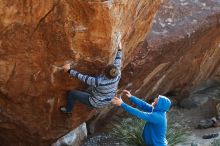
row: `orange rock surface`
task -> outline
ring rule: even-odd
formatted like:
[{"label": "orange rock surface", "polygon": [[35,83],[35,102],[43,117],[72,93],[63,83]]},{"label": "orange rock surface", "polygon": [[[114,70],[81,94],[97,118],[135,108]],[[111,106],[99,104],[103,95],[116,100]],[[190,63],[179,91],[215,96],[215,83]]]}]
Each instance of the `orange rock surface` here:
[{"label": "orange rock surface", "polygon": [[2,145],[46,145],[50,144],[60,137],[90,118],[95,114],[94,110],[89,109],[85,106],[81,104],[77,104],[75,111],[72,117],[64,115],[59,112],[59,106],[65,103],[65,92],[72,89],[85,89],[86,87],[83,83],[75,79],[70,79],[67,74],[61,71],[60,68],[65,62],[71,61],[75,64],[75,68],[81,72],[93,75],[98,75],[107,64],[111,62],[116,51],[116,45],[117,33],[121,33],[123,38],[122,40],[124,57],[123,62],[124,67],[132,61],[133,54],[143,42],[150,29],[152,21],[162,1],[163,0],[142,0],[138,1],[118,0],[78,0],[74,1],[70,0],[49,0],[45,1],[27,0],[21,0],[17,1],[9,0],[0,0],[0,132],[0,140]]}]

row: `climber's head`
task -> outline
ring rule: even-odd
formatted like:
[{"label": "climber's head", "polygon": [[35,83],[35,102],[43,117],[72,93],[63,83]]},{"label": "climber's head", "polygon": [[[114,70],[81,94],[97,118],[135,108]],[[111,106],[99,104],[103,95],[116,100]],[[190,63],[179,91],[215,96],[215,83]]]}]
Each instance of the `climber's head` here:
[{"label": "climber's head", "polygon": [[107,78],[112,79],[116,77],[117,75],[118,77],[119,71],[115,65],[113,64],[111,64],[107,66],[104,71],[104,74]]}]

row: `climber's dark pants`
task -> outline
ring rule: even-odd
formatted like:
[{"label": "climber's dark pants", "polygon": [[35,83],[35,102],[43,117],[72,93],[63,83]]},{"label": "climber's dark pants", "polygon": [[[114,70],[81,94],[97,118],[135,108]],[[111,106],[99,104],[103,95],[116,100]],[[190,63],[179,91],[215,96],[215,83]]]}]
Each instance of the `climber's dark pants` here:
[{"label": "climber's dark pants", "polygon": [[89,98],[91,95],[89,93],[75,90],[73,90],[67,93],[67,104],[66,106],[67,112],[71,112],[75,104],[75,103],[77,100],[82,103],[90,107],[92,107],[91,102],[90,104]]}]

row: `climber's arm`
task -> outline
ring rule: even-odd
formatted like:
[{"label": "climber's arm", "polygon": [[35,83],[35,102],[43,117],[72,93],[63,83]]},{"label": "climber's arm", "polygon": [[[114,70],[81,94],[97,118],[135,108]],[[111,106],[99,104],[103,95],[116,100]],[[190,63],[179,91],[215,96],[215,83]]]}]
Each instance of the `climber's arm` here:
[{"label": "climber's arm", "polygon": [[93,77],[86,75],[82,74],[79,72],[73,69],[69,69],[68,72],[70,75],[70,76],[75,77],[82,81],[91,86],[97,87],[99,83],[98,82],[98,78],[97,77]]},{"label": "climber's arm", "polygon": [[120,71],[122,59],[122,51],[123,50],[119,49],[118,50],[115,57],[114,64]]},{"label": "climber's arm", "polygon": [[64,70],[66,71],[71,75],[69,76],[75,77],[82,81],[91,86],[97,87],[99,84],[98,79],[97,77],[93,77],[86,75],[83,74],[73,69],[71,69],[70,64],[65,64],[63,67]]}]

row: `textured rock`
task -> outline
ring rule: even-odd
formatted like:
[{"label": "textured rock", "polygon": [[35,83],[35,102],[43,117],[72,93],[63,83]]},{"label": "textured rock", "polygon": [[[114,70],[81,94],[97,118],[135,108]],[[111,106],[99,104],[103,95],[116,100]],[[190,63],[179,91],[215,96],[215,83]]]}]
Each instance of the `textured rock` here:
[{"label": "textured rock", "polygon": [[91,118],[96,112],[83,105],[78,104],[72,117],[61,114],[58,110],[59,106],[65,103],[64,97],[67,90],[74,89],[86,89],[85,85],[76,79],[70,79],[67,74],[60,71],[60,67],[64,62],[71,61],[75,64],[75,68],[81,72],[96,75],[100,73],[104,66],[111,62],[116,50],[116,44],[117,34],[121,33],[123,37],[122,41],[124,48],[124,66],[132,60],[133,54],[144,40],[151,26],[152,19],[163,0],[142,0],[138,1],[118,0],[86,0],[82,1],[60,0],[46,0],[48,1],[24,0],[17,1],[9,0],[0,0],[0,132],[0,137],[1,145],[46,145],[50,144],[63,135],[78,126],[83,122]]},{"label": "textured rock", "polygon": [[[189,96],[181,101],[180,105],[183,107],[188,108],[193,108],[197,107],[202,106],[209,101],[210,101],[211,106],[206,106],[205,110],[206,109],[207,109],[211,110],[212,108],[216,110],[216,109],[215,105],[214,100],[216,100],[216,103],[218,99],[220,102],[220,82],[215,80],[208,80],[200,84],[193,89],[192,90]],[[214,113],[213,111],[212,113]]]},{"label": "textured rock", "polygon": [[122,79],[121,84],[126,85],[127,88],[132,90],[132,93],[144,98],[151,98],[155,97],[159,94],[164,94],[172,96],[173,93],[180,99],[188,97],[191,88],[210,78],[219,79],[220,70],[219,67],[220,62],[219,58],[220,52],[220,22],[219,24],[220,16],[220,1],[212,0],[208,1],[202,0],[168,0],[161,8],[154,21],[151,32],[145,40],[142,46],[139,46],[136,53],[133,53],[133,60],[125,67]]},{"label": "textured rock", "polygon": [[[91,118],[97,112],[79,104],[76,106],[75,111],[72,117],[61,114],[58,111],[59,106],[65,103],[64,96],[66,91],[70,89],[86,89],[85,85],[76,79],[69,79],[65,73],[61,72],[59,67],[66,61],[73,61],[75,64],[75,68],[82,72],[94,75],[99,74],[105,65],[112,61],[115,51],[117,32],[121,33],[123,37],[122,43],[125,49],[123,50],[124,54],[122,78],[120,84],[120,88],[126,88],[131,89],[132,93],[143,98],[152,98],[159,94],[173,95],[174,93],[181,99],[189,96],[190,89],[206,79],[213,78],[219,81],[220,69],[219,65],[220,63],[220,2],[216,0],[167,0],[166,4],[162,6],[159,13],[154,21],[152,30],[148,37],[147,36],[153,17],[157,10],[162,0],[140,1],[131,1],[125,0],[119,1],[103,1],[99,0],[75,1],[66,0],[42,1],[24,1],[0,0],[0,103],[0,136],[1,144],[6,145],[47,145],[53,142],[64,134]],[[107,115],[106,110],[99,115]]]},{"label": "textured rock", "polygon": [[54,146],[64,146],[62,145],[69,146],[80,146],[80,144],[81,146],[83,139],[84,141],[87,136],[87,132],[86,123],[81,124],[79,127],[78,127],[73,130],[66,135],[57,140],[58,141],[51,145]]},{"label": "textured rock", "polygon": [[[169,96],[176,97],[175,101],[179,101],[185,98],[187,98],[191,100],[190,95],[194,88],[210,79],[210,78],[219,81],[220,69],[220,21],[220,1],[216,0],[212,0],[208,1],[204,0],[168,0],[160,9],[154,21],[151,32],[145,39],[143,43],[139,45],[133,53],[131,59],[125,67],[122,74],[122,78],[120,82],[122,90],[124,88],[130,89],[133,94],[146,99],[150,99],[158,96],[158,94],[163,94]],[[205,110],[198,109],[203,116],[208,113],[201,113]],[[215,83],[213,90],[220,88]],[[218,99],[218,91],[211,94],[216,94]],[[206,97],[204,99],[201,103],[205,103]],[[212,109],[208,112],[214,114]],[[112,111],[109,115],[111,116]]]}]

